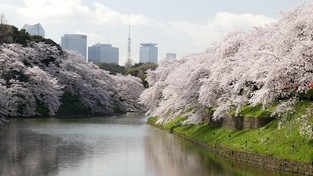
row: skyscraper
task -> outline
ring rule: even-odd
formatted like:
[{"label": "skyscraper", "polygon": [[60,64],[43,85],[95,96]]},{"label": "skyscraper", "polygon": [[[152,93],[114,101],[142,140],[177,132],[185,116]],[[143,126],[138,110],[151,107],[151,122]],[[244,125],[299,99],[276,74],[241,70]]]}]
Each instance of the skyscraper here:
[{"label": "skyscraper", "polygon": [[150,43],[141,43],[140,46],[141,44],[140,51],[140,62],[143,63],[157,63],[158,59],[158,48],[155,46],[158,44]]},{"label": "skyscraper", "polygon": [[109,44],[101,44],[99,43],[92,46],[88,47],[88,61],[96,63],[113,63],[118,64],[119,60],[119,49],[115,47],[111,47],[113,46]]},{"label": "skyscraper", "polygon": [[35,35],[42,36],[44,39],[45,35],[45,31],[41,25],[42,24],[38,23],[34,25],[31,25],[25,24],[22,29],[25,29],[27,33],[28,32],[31,35]]},{"label": "skyscraper", "polygon": [[61,47],[64,49],[76,51],[80,53],[80,54],[86,58],[87,48],[87,37],[86,35],[76,34],[65,34],[65,35],[61,37]]}]

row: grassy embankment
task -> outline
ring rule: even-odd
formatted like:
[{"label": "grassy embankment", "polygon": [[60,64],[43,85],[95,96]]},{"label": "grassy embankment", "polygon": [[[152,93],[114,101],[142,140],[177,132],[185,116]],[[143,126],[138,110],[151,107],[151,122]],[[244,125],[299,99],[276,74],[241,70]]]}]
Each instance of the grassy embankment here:
[{"label": "grassy embankment", "polygon": [[[313,140],[308,140],[305,136],[301,136],[299,132],[299,125],[295,119],[295,117],[306,113],[306,108],[313,106],[313,103],[309,101],[299,101],[296,106],[296,114],[292,117],[289,118],[289,122],[282,128],[278,130],[278,120],[276,119],[271,122],[267,125],[259,129],[234,131],[224,128],[218,128],[209,124],[193,125],[183,125],[180,123],[186,119],[186,118],[179,116],[173,121],[165,124],[156,124],[156,125],[169,131],[174,132],[208,145],[212,147],[216,146],[218,144],[238,150],[243,151],[256,153],[277,158],[299,161],[309,163],[313,163]],[[271,113],[274,109],[273,107],[263,111],[260,106],[254,107],[247,106],[247,107],[242,108],[240,114],[246,117],[262,117]],[[157,117],[150,117],[147,122],[154,124],[157,120]]]}]

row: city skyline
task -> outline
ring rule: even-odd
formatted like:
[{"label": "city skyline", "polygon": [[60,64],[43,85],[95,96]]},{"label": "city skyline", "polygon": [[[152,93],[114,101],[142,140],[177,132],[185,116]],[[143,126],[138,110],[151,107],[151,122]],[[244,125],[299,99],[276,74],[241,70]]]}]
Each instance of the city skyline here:
[{"label": "city skyline", "polygon": [[229,32],[236,29],[247,30],[254,26],[268,24],[275,21],[279,16],[281,10],[289,9],[303,2],[310,2],[312,1],[289,0],[279,0],[275,1],[263,0],[256,0],[252,1],[244,0],[237,1],[222,0],[217,2],[202,0],[198,0],[193,2],[185,0],[180,1],[176,0],[169,1],[163,0],[152,3],[145,3],[141,0],[135,0],[130,2],[119,0],[112,1],[106,0],[91,1],[82,0],[3,0],[0,4],[0,13],[5,15],[9,23],[21,29],[24,24],[30,24],[41,23],[46,31],[46,38],[50,38],[56,42],[61,43],[60,38],[63,34],[70,33],[88,35],[88,47],[95,43],[110,43],[119,48],[120,48],[120,64],[124,64],[127,60],[128,26],[131,25],[132,51],[132,58],[135,62],[139,62],[139,43],[148,42],[158,43],[160,60],[164,57],[167,52],[173,52],[177,53],[177,58],[196,52],[203,52],[213,43]]},{"label": "city skyline", "polygon": [[[64,34],[61,38],[61,47],[64,49],[78,52],[84,57],[86,62],[103,63],[109,63],[120,64],[119,52],[119,48],[111,46],[113,44],[97,43],[89,46],[87,45],[88,41],[88,36],[83,34]],[[138,61],[134,61],[133,63],[157,63],[159,59],[158,56],[158,47],[155,46],[158,44],[150,43],[140,43],[141,46],[139,52],[140,57]],[[130,35],[128,38],[128,51],[130,46]],[[129,54],[127,59],[130,59],[130,50]],[[30,35],[36,35],[35,33]],[[44,29],[40,26],[42,30]],[[168,57],[166,55],[165,59]],[[35,24],[37,25],[41,23]],[[176,59],[176,53],[175,56]],[[174,53],[169,53],[172,54]]]}]

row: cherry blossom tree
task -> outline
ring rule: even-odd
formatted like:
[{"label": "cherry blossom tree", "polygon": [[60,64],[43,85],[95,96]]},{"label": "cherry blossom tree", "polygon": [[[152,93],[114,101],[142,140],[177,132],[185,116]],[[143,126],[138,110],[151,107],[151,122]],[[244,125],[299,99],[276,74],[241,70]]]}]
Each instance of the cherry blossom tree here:
[{"label": "cherry blossom tree", "polygon": [[86,63],[81,55],[75,52],[60,50],[57,46],[53,46],[40,42],[29,42],[26,47],[19,44],[0,44],[0,106],[2,110],[0,114],[0,118],[11,116],[25,116],[25,117],[42,115],[38,110],[39,106],[46,108],[50,116],[57,115],[59,109],[62,104],[61,99],[66,93],[78,99],[80,105],[87,109],[92,113],[105,114],[123,113],[130,109],[135,111],[144,109],[143,105],[138,104],[139,95],[143,92],[143,87],[139,79],[129,76],[113,76],[91,63]]},{"label": "cherry blossom tree", "polygon": [[313,5],[301,5],[289,10],[282,12],[280,19],[274,23],[261,27],[256,27],[248,31],[234,31],[228,34],[221,40],[215,43],[203,53],[194,54],[184,57],[179,60],[165,61],[159,65],[155,71],[150,71],[147,78],[150,87],[144,91],[141,97],[141,102],[148,107],[148,113],[159,118],[159,123],[169,121],[178,115],[185,115],[187,119],[186,123],[202,123],[205,115],[205,109],[210,108],[214,108],[213,118],[216,119],[229,117],[228,112],[236,107],[238,111],[242,107],[246,105],[250,105],[254,106],[260,104],[264,107],[270,106],[274,103],[283,104],[289,100],[298,99],[300,93],[306,93],[309,89],[309,83],[313,81]]},{"label": "cherry blossom tree", "polygon": [[7,108],[10,116],[32,116],[39,115],[36,109],[38,103],[43,103],[49,110],[49,115],[55,115],[55,113],[58,109],[60,105],[59,99],[62,94],[61,87],[58,83],[58,81],[49,74],[38,67],[29,65],[27,67],[23,62],[24,58],[31,57],[31,54],[35,51],[28,48],[26,50],[18,45],[12,44],[8,45],[4,45],[0,48],[1,54],[0,56],[1,68],[0,76],[4,79],[4,84],[7,88],[3,90],[8,96],[8,106]]},{"label": "cherry blossom tree", "polygon": [[126,76],[121,75],[117,75],[116,77],[115,75],[115,79],[117,87],[117,91],[120,98],[119,99],[123,102],[126,107],[128,111],[138,111],[142,112],[146,111],[146,109],[144,105],[140,103],[139,102],[139,97],[143,91],[145,89],[144,88],[141,82],[142,82],[140,78],[134,77],[130,75]]},{"label": "cherry blossom tree", "polygon": [[8,101],[9,95],[8,97],[7,91],[5,85],[5,80],[1,79],[0,80],[0,108],[1,108],[0,115],[0,125],[3,122],[8,115],[9,114],[8,105]]}]

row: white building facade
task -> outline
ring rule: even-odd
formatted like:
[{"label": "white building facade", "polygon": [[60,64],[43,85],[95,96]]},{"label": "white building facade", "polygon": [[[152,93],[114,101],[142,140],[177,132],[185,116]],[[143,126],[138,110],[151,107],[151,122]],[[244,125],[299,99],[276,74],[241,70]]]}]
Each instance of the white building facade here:
[{"label": "white building facade", "polygon": [[88,47],[88,60],[89,62],[100,63],[111,63],[118,64],[119,62],[119,48],[113,47],[109,44],[101,44],[99,43],[92,46]]},{"label": "white building facade", "polygon": [[141,44],[140,51],[140,58],[139,58],[141,63],[157,63],[158,61],[158,47],[155,46],[158,44],[150,43],[141,43],[140,46]]},{"label": "white building facade", "polygon": [[37,35],[42,37],[45,38],[45,31],[40,23],[36,23],[38,24],[32,25],[25,24],[22,29],[26,29],[24,30],[29,33],[31,35]]},{"label": "white building facade", "polygon": [[75,51],[79,52],[84,58],[86,58],[87,50],[87,37],[86,35],[78,34],[65,34],[65,35],[61,37],[61,46],[63,49]]}]

